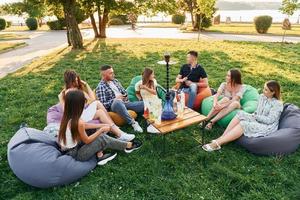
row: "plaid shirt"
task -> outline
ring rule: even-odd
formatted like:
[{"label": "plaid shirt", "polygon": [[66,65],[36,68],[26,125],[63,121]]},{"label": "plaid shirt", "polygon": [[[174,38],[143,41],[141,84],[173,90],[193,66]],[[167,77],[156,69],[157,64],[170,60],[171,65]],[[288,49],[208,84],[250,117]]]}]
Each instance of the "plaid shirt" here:
[{"label": "plaid shirt", "polygon": [[[110,110],[110,108],[113,102],[116,97],[115,94],[111,88],[108,83],[102,80],[101,80],[98,85],[96,89],[96,95],[97,97],[107,110]],[[127,94],[126,90],[122,87],[121,83],[116,79],[112,80],[112,81],[116,86],[120,92],[120,93],[124,95]]]}]

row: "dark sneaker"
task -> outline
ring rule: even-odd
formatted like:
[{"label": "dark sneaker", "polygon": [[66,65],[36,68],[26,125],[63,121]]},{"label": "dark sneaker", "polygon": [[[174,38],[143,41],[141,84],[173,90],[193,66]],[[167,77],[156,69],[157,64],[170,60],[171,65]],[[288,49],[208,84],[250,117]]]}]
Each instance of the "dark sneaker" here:
[{"label": "dark sneaker", "polygon": [[142,146],[142,142],[138,140],[133,140],[132,143],[132,147],[130,148],[126,148],[125,151],[126,153],[130,153],[138,149]]},{"label": "dark sneaker", "polygon": [[108,162],[114,159],[117,155],[117,153],[107,153],[102,156],[103,157],[98,158],[97,163],[99,165],[104,165]]}]

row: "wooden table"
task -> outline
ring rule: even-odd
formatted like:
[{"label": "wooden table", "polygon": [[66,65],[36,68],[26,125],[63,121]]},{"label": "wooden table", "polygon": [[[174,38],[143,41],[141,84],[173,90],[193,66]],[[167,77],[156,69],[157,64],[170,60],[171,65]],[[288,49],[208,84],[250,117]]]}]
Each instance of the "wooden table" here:
[{"label": "wooden table", "polygon": [[[183,117],[181,118],[177,117],[176,119],[167,121],[163,121],[160,123],[159,124],[147,121],[151,124],[161,133],[158,134],[164,135],[171,132],[187,127],[194,124],[198,124],[205,121],[207,118],[207,117],[189,108],[185,107]],[[205,124],[203,124],[202,127],[202,144],[204,144],[204,130]]]}]

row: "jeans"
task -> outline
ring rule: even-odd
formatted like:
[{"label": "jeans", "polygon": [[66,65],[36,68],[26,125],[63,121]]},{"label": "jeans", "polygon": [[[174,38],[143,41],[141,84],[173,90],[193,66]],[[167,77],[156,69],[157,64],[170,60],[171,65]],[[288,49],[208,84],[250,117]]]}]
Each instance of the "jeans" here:
[{"label": "jeans", "polygon": [[103,135],[98,136],[94,141],[88,144],[83,144],[82,142],[75,147],[67,151],[66,154],[71,156],[77,160],[80,161],[86,161],[90,159],[94,156],[95,156],[97,152],[103,151],[107,149],[118,150],[122,151],[123,149],[124,151],[127,146],[127,142],[116,139],[109,136],[105,134],[101,134]]},{"label": "jeans", "polygon": [[197,95],[198,87],[196,83],[192,83],[188,88],[183,88],[182,92],[183,91],[185,93],[189,94],[188,102],[187,106],[192,109]]},{"label": "jeans", "polygon": [[144,105],[143,101],[129,102],[125,102],[119,99],[115,99],[112,104],[111,107],[111,111],[116,113],[120,115],[127,123],[131,125],[132,124],[134,123],[134,119],[132,119],[128,112],[128,110],[132,110],[136,112],[137,113],[143,113],[144,111]]}]

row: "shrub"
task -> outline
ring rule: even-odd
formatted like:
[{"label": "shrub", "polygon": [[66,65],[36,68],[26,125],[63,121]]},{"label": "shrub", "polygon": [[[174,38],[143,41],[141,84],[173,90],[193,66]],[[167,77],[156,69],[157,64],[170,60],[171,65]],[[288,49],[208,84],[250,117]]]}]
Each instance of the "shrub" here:
[{"label": "shrub", "polygon": [[172,23],[177,24],[183,24],[185,21],[185,15],[179,14],[174,14],[172,17]]},{"label": "shrub", "polygon": [[205,15],[202,19],[201,26],[200,28],[202,29],[206,28],[210,28],[208,27],[212,26],[212,18],[207,18]]},{"label": "shrub", "polygon": [[52,30],[63,30],[65,26],[65,23],[61,20],[56,20],[54,21],[48,21],[47,24],[51,31]]},{"label": "shrub", "polygon": [[214,21],[213,19],[215,25],[221,24],[220,23],[220,15],[218,15],[214,17]]},{"label": "shrub", "polygon": [[2,18],[0,18],[0,30],[4,30],[6,27],[6,20]]},{"label": "shrub", "polygon": [[7,21],[6,26],[7,28],[11,27],[12,23],[11,21]]},{"label": "shrub", "polygon": [[264,15],[266,16],[259,16],[255,17],[254,21],[255,27],[257,32],[261,34],[266,33],[267,33],[267,32],[270,27],[272,23],[272,17],[270,16]]},{"label": "shrub", "polygon": [[129,24],[129,20],[127,15],[112,14],[110,14],[109,17],[110,20],[116,18],[121,19],[123,22],[123,24]]},{"label": "shrub", "polygon": [[30,31],[31,30],[37,30],[38,26],[38,22],[37,22],[36,18],[27,18],[26,20],[26,24]]},{"label": "shrub", "polygon": [[117,18],[113,18],[109,20],[108,24],[109,26],[114,25],[124,25],[124,23],[121,19]]},{"label": "shrub", "polygon": [[282,25],[282,29],[285,30],[291,30],[292,27],[291,26],[290,20],[287,18],[285,18]]}]

